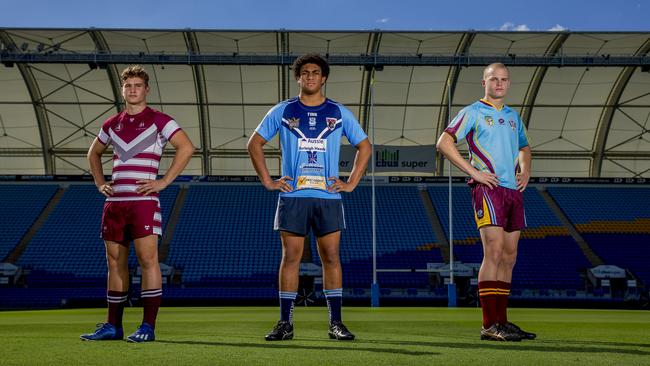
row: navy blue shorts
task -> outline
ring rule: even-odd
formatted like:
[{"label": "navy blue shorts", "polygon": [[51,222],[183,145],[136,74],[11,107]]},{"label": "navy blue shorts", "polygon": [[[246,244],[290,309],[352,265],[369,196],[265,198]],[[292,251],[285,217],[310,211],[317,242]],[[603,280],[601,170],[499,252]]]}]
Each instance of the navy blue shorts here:
[{"label": "navy blue shorts", "polygon": [[274,230],[285,231],[303,236],[306,236],[311,228],[314,234],[318,237],[334,232],[339,231],[345,228],[345,223],[343,206],[340,199],[300,198],[295,198],[279,197],[274,224]]}]

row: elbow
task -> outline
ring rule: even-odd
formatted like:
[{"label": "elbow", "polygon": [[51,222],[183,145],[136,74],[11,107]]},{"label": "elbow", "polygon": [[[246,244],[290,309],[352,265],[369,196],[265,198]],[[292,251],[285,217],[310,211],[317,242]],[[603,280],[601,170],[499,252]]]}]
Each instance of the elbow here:
[{"label": "elbow", "polygon": [[444,148],[443,146],[444,144],[442,136],[437,142],[435,146],[436,146],[437,153],[438,152],[443,153]]},{"label": "elbow", "polygon": [[436,150],[439,152],[444,154],[450,144],[452,144],[455,142],[452,138],[452,136],[445,132],[439,137],[439,138],[436,144]]}]

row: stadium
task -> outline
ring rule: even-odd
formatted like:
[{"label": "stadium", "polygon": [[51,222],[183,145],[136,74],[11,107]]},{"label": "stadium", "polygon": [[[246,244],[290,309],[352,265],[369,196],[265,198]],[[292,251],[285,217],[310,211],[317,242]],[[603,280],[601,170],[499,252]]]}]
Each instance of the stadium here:
[{"label": "stadium", "polygon": [[[487,360],[509,364],[649,364],[650,252],[650,32],[465,32],[150,30],[1,28],[0,33],[0,243],[0,333],[3,364],[97,364],[101,362],[175,364],[321,364],[325,362],[381,364],[484,364]],[[327,322],[320,256],[313,235],[305,240],[296,310],[296,340],[268,345],[262,337],[277,316],[277,273],[283,251],[278,234],[272,230],[278,194],[261,186],[245,145],[270,107],[299,93],[290,65],[299,56],[310,51],[324,55],[332,67],[324,94],[349,108],[373,143],[372,160],[359,187],[343,196],[347,229],[341,235],[344,317],[359,339],[347,344],[327,339]],[[106,252],[99,234],[104,197],[98,194],[85,157],[105,119],[123,110],[120,71],[130,64],[143,64],[150,74],[148,105],[175,118],[197,148],[183,173],[159,195],[164,228],[158,245],[164,292],[156,343],[144,345],[79,341],[79,335],[106,315]],[[533,156],[531,184],[524,193],[527,227],[522,233],[510,298],[512,317],[538,334],[538,340],[515,343],[480,342],[478,335],[480,312],[477,275],[483,253],[473,216],[467,178],[436,151],[436,140],[459,110],[481,98],[480,81],[484,66],[497,61],[509,66],[512,83],[506,103],[518,111],[527,129]],[[129,262],[131,287],[124,323],[135,327],[141,312],[141,271],[132,246]],[[266,163],[273,177],[281,176],[282,151],[277,136],[265,146]],[[344,140],[339,165],[342,177],[350,173],[353,148]],[[168,168],[174,153],[169,146],[160,162],[161,174]],[[102,161],[105,173],[111,170],[113,159],[107,153]],[[467,145],[458,148],[467,157]],[[129,349],[134,356],[121,358]]]}]

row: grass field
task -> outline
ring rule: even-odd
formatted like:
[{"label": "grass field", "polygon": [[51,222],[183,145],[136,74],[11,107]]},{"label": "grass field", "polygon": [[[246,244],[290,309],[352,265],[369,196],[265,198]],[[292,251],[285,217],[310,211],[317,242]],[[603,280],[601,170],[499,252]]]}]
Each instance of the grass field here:
[{"label": "grass field", "polygon": [[[344,309],[344,322],[358,336],[354,342],[338,342],[327,338],[326,308],[297,308],[295,312],[295,337],[293,341],[265,342],[262,337],[276,322],[278,309],[270,307],[226,307],[222,308],[162,308],[159,315],[156,343],[134,344],[121,341],[95,342],[81,342],[77,336],[94,329],[94,324],[104,319],[105,309],[91,309],[0,312],[0,365],[161,365],[176,364],[199,365],[428,365],[650,365],[650,311],[536,309],[511,309],[508,316],[524,328],[538,333],[538,340],[515,343],[479,341],[480,310],[472,308],[369,308],[349,307]],[[128,308],[125,315],[125,333],[133,331],[141,319],[141,308]]]}]

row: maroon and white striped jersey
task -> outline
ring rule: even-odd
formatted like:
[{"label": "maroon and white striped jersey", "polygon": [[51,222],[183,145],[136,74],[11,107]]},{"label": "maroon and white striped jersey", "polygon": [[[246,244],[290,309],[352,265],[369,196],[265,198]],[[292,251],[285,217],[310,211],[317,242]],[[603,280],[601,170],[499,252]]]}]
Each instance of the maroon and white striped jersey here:
[{"label": "maroon and white striped jersey", "polygon": [[169,116],[153,109],[146,107],[143,111],[135,115],[129,115],[125,111],[111,117],[105,121],[97,137],[103,145],[112,144],[114,150],[112,177],[114,194],[106,199],[109,201],[158,200],[158,193],[145,196],[135,191],[138,186],[136,181],[144,179],[156,180],[159,168],[159,164],[164,147],[176,132],[181,130],[180,126]]}]

